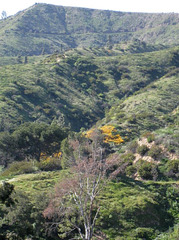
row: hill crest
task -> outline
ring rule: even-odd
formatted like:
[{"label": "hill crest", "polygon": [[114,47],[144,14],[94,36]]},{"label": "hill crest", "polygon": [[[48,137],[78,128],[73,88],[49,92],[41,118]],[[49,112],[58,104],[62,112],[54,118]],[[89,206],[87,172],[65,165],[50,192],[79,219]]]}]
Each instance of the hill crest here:
[{"label": "hill crest", "polygon": [[120,12],[115,11],[90,9],[58,6],[49,4],[37,4],[20,12],[15,15],[0,21],[0,56],[35,55],[50,54],[56,51],[60,52],[70,48],[83,47],[101,47],[135,39],[137,39],[151,43],[161,43],[167,45],[179,44],[179,14],[171,13],[160,13],[160,14]]}]

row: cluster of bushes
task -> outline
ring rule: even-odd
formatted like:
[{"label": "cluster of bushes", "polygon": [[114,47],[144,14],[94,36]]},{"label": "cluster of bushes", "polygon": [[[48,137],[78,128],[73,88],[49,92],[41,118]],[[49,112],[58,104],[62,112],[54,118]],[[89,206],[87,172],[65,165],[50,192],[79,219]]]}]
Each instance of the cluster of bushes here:
[{"label": "cluster of bushes", "polygon": [[141,159],[137,163],[137,170],[139,175],[142,179],[151,180],[157,180],[158,176],[158,169],[156,164],[145,161]]},{"label": "cluster of bushes", "polygon": [[179,177],[179,159],[175,159],[177,160],[170,160],[166,161],[166,165],[165,163],[163,170],[163,173],[166,177],[171,178],[178,179]]},{"label": "cluster of bushes", "polygon": [[8,176],[15,175],[23,174],[32,173],[36,171],[36,169],[33,163],[33,162],[22,161],[20,162],[13,162],[13,163],[9,165],[9,167],[5,169],[3,173],[0,175],[4,176]]},{"label": "cluster of bushes", "polygon": [[[100,222],[102,227],[108,235],[110,239],[121,239],[119,240],[129,239],[133,240],[144,239],[148,240],[155,239],[160,232],[165,231],[173,224],[174,217],[177,221],[176,213],[178,210],[178,204],[177,199],[178,191],[177,187],[173,186],[169,187],[169,185],[163,186],[159,184],[157,185],[150,185],[146,183],[135,184],[135,181],[126,181],[125,183],[121,181],[118,183],[113,184],[115,185],[110,184],[110,186],[102,197],[105,199],[103,207],[101,210],[100,218]],[[171,204],[173,198],[174,200],[173,205]],[[176,237],[171,240],[177,239]],[[120,225],[120,231],[118,230]],[[108,199],[109,196],[110,202]]]},{"label": "cluster of bushes", "polygon": [[15,162],[11,163],[2,173],[1,176],[12,176],[21,174],[25,174],[32,173],[40,171],[53,171],[62,169],[61,165],[61,161],[59,158],[49,157],[49,158],[42,160],[38,162],[37,161],[33,161],[27,162],[28,161]]},{"label": "cluster of bushes", "polygon": [[[179,175],[179,160],[175,159],[176,160],[170,160],[166,158],[165,154],[157,141],[157,140],[156,136],[152,133],[151,132],[147,132],[142,135],[142,137],[146,138],[148,143],[150,143],[155,142],[150,147],[144,144],[140,146],[136,140],[130,142],[124,150],[126,152],[127,149],[127,153],[121,155],[120,154],[118,162],[116,167],[115,165],[115,171],[118,167],[118,170],[119,173],[133,178],[138,176],[142,179],[147,180],[166,180],[170,178],[174,179],[178,179]],[[136,157],[135,156],[136,152],[137,153],[141,155],[141,159],[140,159],[135,162],[134,161]],[[154,160],[150,161],[144,160],[143,157],[150,157]],[[160,144],[162,143],[161,141]]]},{"label": "cluster of bushes", "polygon": [[138,153],[142,156],[146,155],[151,157],[155,160],[156,160],[161,157],[162,150],[161,149],[161,148],[155,145],[153,145],[150,149],[145,145],[140,145],[142,146],[138,146],[137,150],[137,154]]},{"label": "cluster of bushes", "polygon": [[126,153],[128,154],[123,154],[120,158],[120,160],[118,164],[118,168],[120,169],[120,174],[122,174],[126,175],[130,177],[138,176],[146,180],[157,180],[159,174],[157,165],[154,163],[149,162],[141,159],[134,163],[135,156],[131,153]]},{"label": "cluster of bushes", "polygon": [[137,153],[141,155],[142,156],[144,156],[149,150],[149,148],[145,145],[140,145],[142,146],[138,146],[137,151]]},{"label": "cluster of bushes", "polygon": [[52,240],[53,238],[47,236],[46,231],[46,226],[45,221],[42,214],[43,209],[45,208],[48,201],[47,195],[41,193],[36,195],[33,200],[33,204],[26,193],[16,190],[10,195],[13,201],[10,205],[10,207],[5,205],[0,205],[0,211],[2,214],[0,220],[0,240],[8,240],[41,239],[45,239]]},{"label": "cluster of bushes", "polygon": [[124,172],[127,176],[132,177],[133,177],[136,175],[145,180],[159,180],[175,179],[177,180],[179,177],[179,161],[178,159],[174,160],[165,159],[163,160],[158,164],[154,163],[155,162],[150,162],[140,159],[134,164],[132,164],[129,162]]},{"label": "cluster of bushes", "polygon": [[170,230],[164,233],[159,235],[156,239],[157,240],[171,240],[178,239],[179,233],[179,224],[176,224],[174,227],[169,229]]},{"label": "cluster of bushes", "polygon": [[145,180],[162,180],[162,179],[166,180],[171,178],[174,179],[178,179],[179,177],[179,161],[178,159],[174,160],[170,160],[166,159],[162,160],[159,164],[153,163],[155,162],[150,162],[140,159],[134,164],[133,164],[130,162],[126,163],[127,166],[126,167],[123,172],[125,174],[130,177],[134,177],[134,175],[138,175],[141,178]]},{"label": "cluster of bushes", "polygon": [[34,159],[39,161],[42,153],[48,155],[50,155],[59,150],[61,142],[67,135],[67,129],[63,129],[54,123],[50,124],[40,123],[33,122],[35,123],[27,123],[23,124],[18,127],[11,133],[6,132],[0,133],[0,164],[6,166],[10,163],[16,161],[22,161],[25,159],[31,160]]},{"label": "cluster of bushes", "polygon": [[149,143],[153,142],[155,139],[155,135],[154,134],[150,132],[147,132],[142,135],[142,136],[146,138],[148,142]]},{"label": "cluster of bushes", "polygon": [[38,161],[36,165],[39,170],[46,171],[51,171],[58,170],[62,169],[61,164],[61,160],[58,158],[50,157],[45,160],[43,160],[39,162]]}]

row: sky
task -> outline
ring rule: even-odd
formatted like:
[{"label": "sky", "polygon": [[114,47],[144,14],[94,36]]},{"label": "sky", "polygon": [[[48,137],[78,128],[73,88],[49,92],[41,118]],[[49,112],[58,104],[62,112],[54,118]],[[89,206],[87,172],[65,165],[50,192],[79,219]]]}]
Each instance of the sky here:
[{"label": "sky", "polygon": [[0,7],[0,15],[5,10],[8,16],[16,14],[17,12],[25,9],[35,4],[36,3],[46,3],[50,4],[66,6],[81,7],[97,9],[113,10],[117,11],[132,12],[140,12],[157,13],[166,12],[164,13],[172,12],[179,13],[179,0],[41,0],[37,1],[31,0],[1,0]]}]

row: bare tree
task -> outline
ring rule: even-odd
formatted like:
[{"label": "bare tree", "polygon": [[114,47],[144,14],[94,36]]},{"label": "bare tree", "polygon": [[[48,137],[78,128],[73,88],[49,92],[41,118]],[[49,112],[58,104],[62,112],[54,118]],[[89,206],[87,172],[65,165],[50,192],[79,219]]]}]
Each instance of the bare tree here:
[{"label": "bare tree", "polygon": [[[86,140],[82,148],[80,141],[76,140],[72,141],[73,148],[78,156],[76,160],[75,164],[71,169],[71,178],[66,179],[57,185],[55,191],[55,195],[51,201],[48,207],[44,212],[44,216],[50,220],[54,220],[51,223],[51,227],[58,227],[63,234],[60,235],[61,238],[69,236],[72,232],[74,233],[70,239],[74,239],[91,240],[94,234],[94,228],[96,225],[96,221],[99,215],[100,207],[100,201],[98,197],[100,192],[103,187],[105,180],[106,171],[108,167],[106,161],[104,157],[104,153],[105,149],[101,145],[98,136],[94,134],[92,141]],[[75,238],[75,232],[77,233]]]}]

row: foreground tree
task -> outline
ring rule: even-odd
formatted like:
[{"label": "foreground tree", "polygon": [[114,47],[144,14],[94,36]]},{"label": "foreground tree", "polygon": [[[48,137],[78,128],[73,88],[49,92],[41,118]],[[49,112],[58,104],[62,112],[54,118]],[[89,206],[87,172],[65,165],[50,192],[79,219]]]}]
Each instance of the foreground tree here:
[{"label": "foreground tree", "polygon": [[104,156],[105,149],[99,144],[102,142],[98,134],[94,133],[92,139],[93,140],[86,139],[82,139],[82,142],[77,139],[71,141],[71,146],[73,149],[75,158],[74,160],[74,164],[71,169],[71,177],[62,181],[56,186],[55,191],[53,198],[50,202],[48,208],[44,211],[44,215],[49,221],[51,228],[51,230],[58,229],[58,233],[61,238],[76,239],[91,240],[94,235],[94,229],[96,225],[96,221],[98,217],[100,209],[100,202],[99,197],[100,191],[103,187],[105,180],[106,171],[109,166],[107,166]]}]

